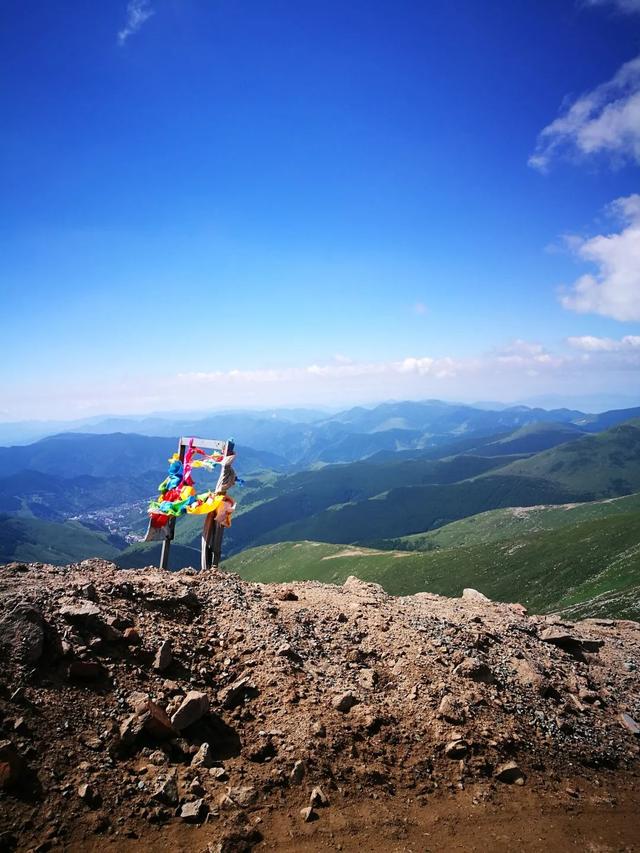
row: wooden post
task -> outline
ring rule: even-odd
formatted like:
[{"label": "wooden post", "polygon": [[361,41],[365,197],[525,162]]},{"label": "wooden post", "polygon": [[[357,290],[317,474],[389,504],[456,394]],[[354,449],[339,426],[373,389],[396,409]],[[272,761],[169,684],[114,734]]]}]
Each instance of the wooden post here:
[{"label": "wooden post", "polygon": [[[162,546],[160,562],[160,569],[168,570],[171,541],[174,539],[176,518],[172,515],[167,524],[167,531]],[[184,462],[185,450],[186,445],[183,444],[183,439],[179,438],[178,452],[180,461]]]}]

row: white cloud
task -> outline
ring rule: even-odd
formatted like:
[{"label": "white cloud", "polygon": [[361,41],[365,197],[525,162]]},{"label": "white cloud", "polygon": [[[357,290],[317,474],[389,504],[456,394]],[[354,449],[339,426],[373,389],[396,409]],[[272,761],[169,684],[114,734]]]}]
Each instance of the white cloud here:
[{"label": "white cloud", "polygon": [[564,308],[581,313],[595,313],[622,321],[640,320],[640,195],[635,194],[615,200],[608,208],[609,213],[623,221],[622,230],[606,235],[600,235],[587,239],[573,237],[567,242],[571,250],[579,259],[595,264],[597,272],[584,274],[572,284],[570,292],[560,297]]},{"label": "white cloud", "polygon": [[125,25],[118,33],[118,44],[123,45],[129,37],[137,33],[144,23],[154,14],[154,10],[150,6],[149,0],[129,0],[126,12],[127,15]]},{"label": "white cloud", "polygon": [[616,7],[621,11],[629,14],[636,13],[640,13],[640,0],[586,0],[586,5],[593,6],[597,6],[612,5]]},{"label": "white cloud", "polygon": [[634,336],[630,335],[624,337],[619,340],[608,338],[603,338],[592,336],[569,337],[566,342],[573,348],[587,352],[615,352],[640,350],[640,336]]},{"label": "white cloud", "polygon": [[640,162],[640,55],[621,67],[611,80],[582,95],[561,115],[540,132],[534,152],[529,159],[529,165],[543,172],[547,171],[552,161],[563,156],[585,157],[600,154],[610,155],[617,164],[626,161]]},{"label": "white cloud", "polygon": [[516,340],[499,349],[466,357],[419,354],[392,360],[352,361],[345,356],[320,363],[205,370],[175,374],[132,373],[120,378],[106,378],[100,383],[66,380],[54,387],[38,383],[21,383],[5,390],[3,406],[12,419],[41,416],[71,418],[106,412],[135,414],[163,410],[211,410],[302,405],[345,405],[365,404],[385,399],[423,399],[476,400],[479,396],[506,401],[544,393],[578,394],[602,392],[628,393],[630,387],[640,387],[640,336],[629,335],[619,340],[586,335],[569,339],[562,348],[550,349],[537,342]]}]

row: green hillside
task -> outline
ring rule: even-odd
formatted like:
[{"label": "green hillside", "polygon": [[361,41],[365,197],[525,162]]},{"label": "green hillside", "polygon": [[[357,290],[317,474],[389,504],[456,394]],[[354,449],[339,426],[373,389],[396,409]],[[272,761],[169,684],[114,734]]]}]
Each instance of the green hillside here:
[{"label": "green hillside", "polygon": [[106,533],[89,529],[78,522],[70,521],[59,523],[32,518],[15,517],[4,515],[0,517],[0,563],[19,561],[23,562],[38,561],[61,565],[81,560],[90,557],[101,557],[112,560],[118,558],[120,551],[119,545],[114,543]]},{"label": "green hillside", "polygon": [[555,483],[559,486],[577,493],[589,493],[595,498],[629,494],[640,490],[640,419],[635,419],[615,426],[599,434],[586,436],[572,442],[566,443],[528,458],[516,461],[501,469],[501,475],[542,479]]},{"label": "green hillside", "polygon": [[[235,551],[242,547],[281,541],[318,540],[338,543],[353,542],[370,543],[374,541],[416,533],[441,526],[455,520],[491,509],[514,506],[528,506],[544,503],[561,504],[580,497],[544,480],[537,480],[527,477],[503,477],[497,474],[448,484],[435,484],[397,488],[372,498],[338,504],[318,512],[307,514],[306,496],[291,497],[289,511],[274,515],[271,504],[264,504],[238,518],[230,532],[229,543]],[[292,514],[296,520],[283,524]]]},{"label": "green hillside", "polygon": [[[236,572],[246,579],[273,582],[310,579],[341,584],[350,574],[379,583],[391,594],[404,595],[424,591],[458,597],[464,587],[475,587],[497,601],[521,601],[535,612],[548,612],[579,607],[582,615],[597,614],[640,619],[640,510],[635,510],[501,541],[421,552],[385,551],[313,542],[286,542],[248,550],[226,561],[224,569]],[[599,596],[601,602],[591,610],[589,602]]]},{"label": "green hillside", "polygon": [[572,525],[583,521],[599,519],[640,510],[640,492],[629,496],[582,503],[573,503],[551,506],[513,507],[485,512],[456,521],[435,530],[381,542],[380,547],[411,550],[431,550],[435,548],[448,548],[464,545],[483,544]]}]

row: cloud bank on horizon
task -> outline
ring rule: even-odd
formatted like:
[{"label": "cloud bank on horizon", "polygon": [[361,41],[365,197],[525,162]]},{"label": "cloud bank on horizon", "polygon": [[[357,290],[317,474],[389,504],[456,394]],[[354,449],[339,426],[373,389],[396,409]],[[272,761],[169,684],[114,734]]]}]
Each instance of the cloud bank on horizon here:
[{"label": "cloud bank on horizon", "polygon": [[629,378],[640,370],[640,335],[627,335],[618,339],[589,336],[570,337],[554,351],[537,342],[515,340],[501,348],[465,358],[450,356],[408,356],[400,360],[363,362],[339,355],[327,363],[265,368],[175,372],[165,375],[134,376],[90,386],[66,384],[63,378],[57,386],[45,385],[39,388],[5,390],[3,420],[11,421],[46,416],[67,419],[105,413],[128,414],[183,408],[254,408],[299,405],[349,405],[378,402],[384,399],[417,399],[438,398],[473,403],[479,396],[506,402],[540,394],[572,395],[595,393],[605,388],[624,397],[632,388]]}]

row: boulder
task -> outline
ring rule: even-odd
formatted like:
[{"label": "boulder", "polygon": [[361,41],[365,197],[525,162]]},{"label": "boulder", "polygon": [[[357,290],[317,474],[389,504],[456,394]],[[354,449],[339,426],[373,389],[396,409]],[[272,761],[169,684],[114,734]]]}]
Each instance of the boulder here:
[{"label": "boulder", "polygon": [[437,715],[453,725],[460,725],[464,723],[466,719],[466,709],[463,703],[455,697],[447,694],[442,698],[437,711]]},{"label": "boulder", "polygon": [[491,683],[496,680],[489,666],[478,659],[474,657],[467,657],[453,669],[453,674],[467,678],[476,682]]},{"label": "boulder", "polygon": [[184,821],[192,823],[202,823],[204,820],[208,812],[208,807],[204,800],[201,798],[190,802],[184,803],[180,810],[180,816]]},{"label": "boulder", "polygon": [[515,761],[509,761],[498,766],[495,772],[495,776],[498,781],[508,784],[524,785],[525,781],[525,776]]},{"label": "boulder", "polygon": [[159,777],[155,788],[152,794],[152,798],[157,801],[166,805],[178,805],[179,797],[177,779],[177,772],[174,770],[167,774]]},{"label": "boulder", "polygon": [[161,644],[156,653],[153,663],[153,667],[156,671],[161,672],[165,671],[171,664],[173,660],[172,651],[172,644],[170,639],[167,639]]},{"label": "boulder", "polygon": [[209,700],[207,694],[196,691],[189,691],[175,713],[171,716],[171,724],[175,730],[181,731],[201,719],[209,710]]},{"label": "boulder", "polygon": [[462,598],[465,599],[474,601],[489,602],[492,600],[486,596],[482,593],[472,588],[463,588]]},{"label": "boulder", "polygon": [[247,701],[256,697],[259,691],[254,683],[247,677],[242,677],[223,690],[218,695],[218,699],[225,710],[232,710]]},{"label": "boulder", "polygon": [[191,762],[191,766],[196,767],[201,767],[210,768],[213,763],[212,752],[209,743],[204,742],[200,747]]},{"label": "boulder", "polygon": [[14,659],[22,664],[32,664],[37,662],[42,655],[44,647],[44,620],[41,612],[29,604],[23,602],[18,604],[10,611],[0,619],[0,648],[4,649],[8,659]]},{"label": "boulder", "polygon": [[334,709],[342,713],[348,713],[353,706],[357,704],[358,700],[349,690],[335,697],[332,703]]},{"label": "boulder", "polygon": [[454,760],[463,758],[468,754],[469,748],[467,742],[461,739],[448,742],[445,746],[444,753],[446,757]]}]

